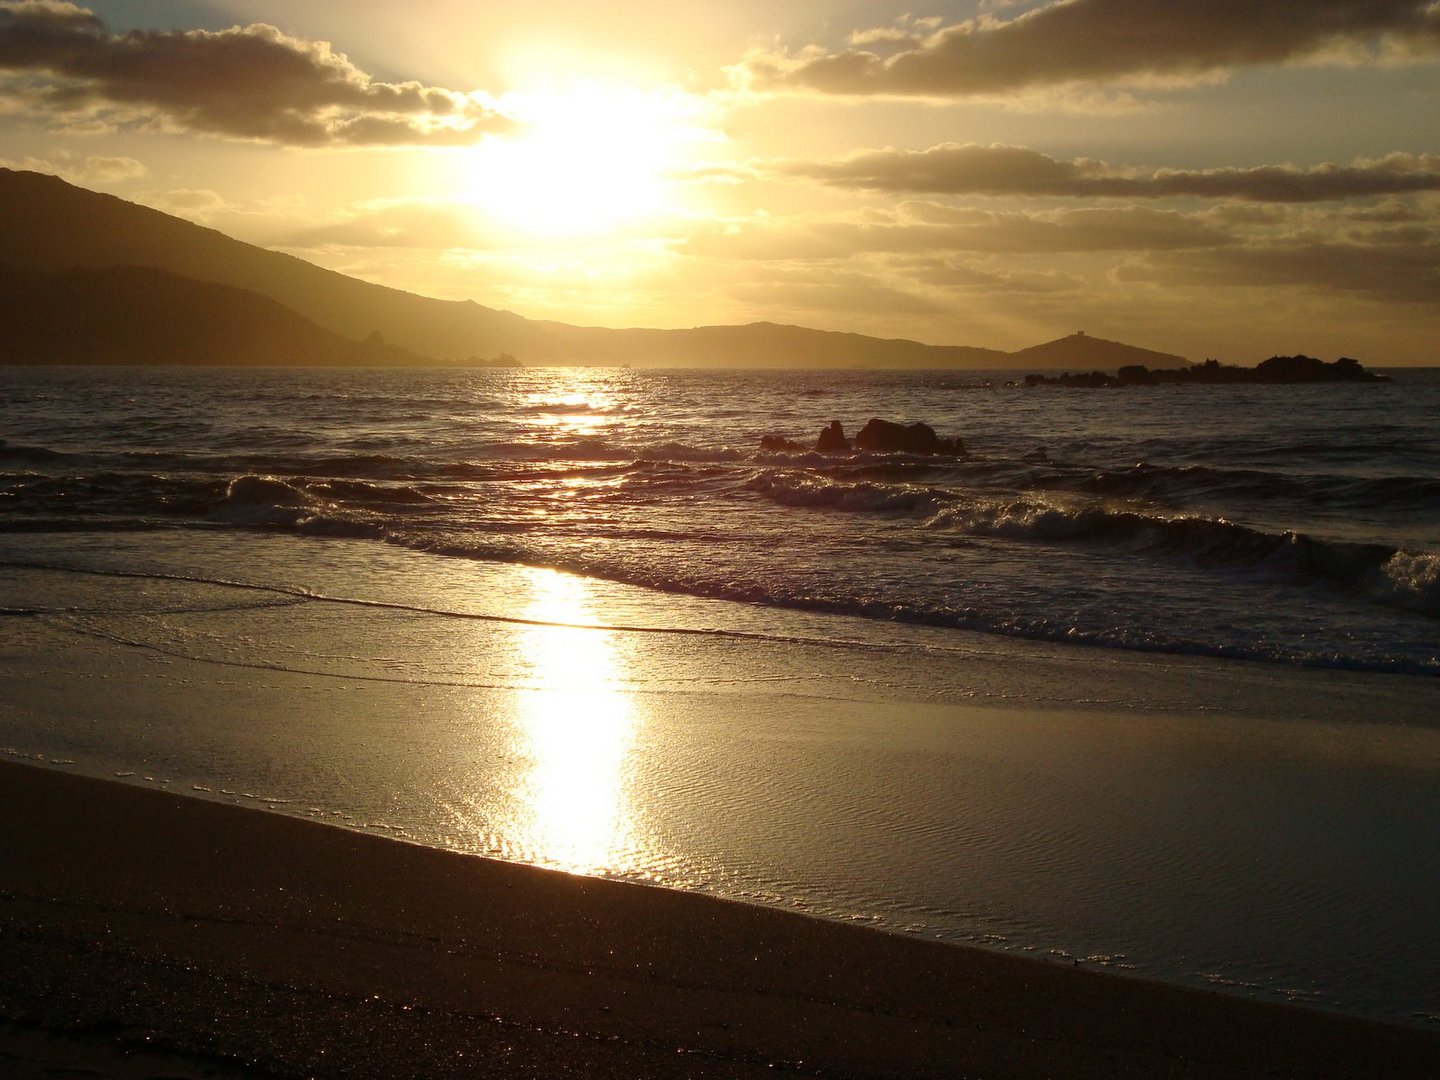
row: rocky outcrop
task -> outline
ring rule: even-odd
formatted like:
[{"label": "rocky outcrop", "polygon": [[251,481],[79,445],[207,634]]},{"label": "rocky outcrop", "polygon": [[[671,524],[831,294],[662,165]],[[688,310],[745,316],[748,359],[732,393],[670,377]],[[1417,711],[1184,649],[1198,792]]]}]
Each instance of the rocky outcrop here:
[{"label": "rocky outcrop", "polygon": [[1365,371],[1362,365],[1352,358],[1342,357],[1331,363],[1303,355],[1290,356],[1274,356],[1260,363],[1255,370],[1258,381],[1269,383],[1360,382],[1374,382],[1389,381],[1386,377]]},{"label": "rocky outcrop", "polygon": [[1025,376],[1024,383],[1027,387],[1042,386],[1060,386],[1074,388],[1108,388],[1126,385],[1121,379],[1097,370],[1089,373],[1065,373],[1056,376],[1030,375]]},{"label": "rocky outcrop", "polygon": [[794,441],[777,434],[769,434],[762,437],[760,441],[760,450],[772,452],[799,453],[808,452],[811,448],[805,444]]},{"label": "rocky outcrop", "polygon": [[908,453],[920,455],[944,454],[958,456],[964,453],[963,443],[958,439],[941,439],[932,428],[924,423],[904,425],[873,417],[853,439],[854,449],[880,453]]},{"label": "rocky outcrop", "polygon": [[919,455],[938,455],[965,456],[965,448],[960,438],[942,438],[928,425],[921,423],[905,425],[873,417],[851,441],[846,437],[840,420],[833,421],[822,430],[813,448],[776,434],[764,435],[760,441],[760,450],[772,452],[816,452],[824,454],[849,453],[853,450],[875,453],[905,453]]},{"label": "rocky outcrop", "polygon": [[815,446],[816,451],[822,453],[842,453],[851,451],[851,444],[845,436],[840,421],[835,420],[822,430]]},{"label": "rocky outcrop", "polygon": [[1055,386],[1089,388],[1106,388],[1126,386],[1180,385],[1291,384],[1355,382],[1374,383],[1389,381],[1388,377],[1366,371],[1360,363],[1350,358],[1341,358],[1330,364],[1305,355],[1271,357],[1253,368],[1222,364],[1215,359],[1177,369],[1149,369],[1142,365],[1128,365],[1120,368],[1115,376],[1100,371],[1072,374],[1068,372],[1057,376],[1026,375],[1025,386]]}]

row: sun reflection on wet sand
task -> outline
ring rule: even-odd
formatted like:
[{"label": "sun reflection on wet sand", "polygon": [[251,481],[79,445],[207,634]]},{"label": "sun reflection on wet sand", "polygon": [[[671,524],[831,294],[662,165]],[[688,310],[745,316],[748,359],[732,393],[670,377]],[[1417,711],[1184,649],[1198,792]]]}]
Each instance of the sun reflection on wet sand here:
[{"label": "sun reflection on wet sand", "polygon": [[[636,731],[635,705],[622,685],[623,668],[612,633],[563,625],[537,625],[523,629],[518,650],[534,687],[518,693],[516,754],[526,763],[514,794],[521,810],[516,826],[522,842],[540,862],[573,872],[590,874],[621,871],[622,854],[631,847],[627,764]],[[527,573],[533,589],[531,602],[520,614],[525,618],[549,624],[581,624],[593,621],[585,579],[554,571],[537,569]]]}]

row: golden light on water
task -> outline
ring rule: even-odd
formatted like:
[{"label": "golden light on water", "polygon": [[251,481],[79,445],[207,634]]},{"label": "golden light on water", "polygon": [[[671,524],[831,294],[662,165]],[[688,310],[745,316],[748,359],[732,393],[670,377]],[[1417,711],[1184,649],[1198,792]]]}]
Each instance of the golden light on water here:
[{"label": "golden light on water", "polygon": [[[521,820],[516,822],[519,840],[540,862],[576,873],[595,873],[618,870],[623,852],[631,846],[627,765],[637,726],[633,701],[622,685],[623,670],[612,633],[564,625],[538,625],[522,630],[520,647],[527,674],[537,687],[518,693],[517,753],[525,763],[515,794]],[[586,580],[554,571],[536,569],[528,572],[534,595],[522,617],[550,624],[591,622]]]},{"label": "golden light on water", "polygon": [[538,391],[528,395],[526,406],[538,411],[532,421],[533,425],[552,434],[575,436],[588,436],[597,434],[608,424],[607,411],[616,403],[612,394],[575,392],[558,395]]}]

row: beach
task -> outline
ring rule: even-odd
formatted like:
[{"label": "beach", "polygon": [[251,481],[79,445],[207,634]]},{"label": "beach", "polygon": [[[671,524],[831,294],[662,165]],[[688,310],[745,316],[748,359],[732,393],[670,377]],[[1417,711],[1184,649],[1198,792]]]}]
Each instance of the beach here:
[{"label": "beach", "polygon": [[[0,1026],[15,1069],[77,1047],[81,1058],[53,1065],[105,1075],[460,1075],[742,1075],[785,1068],[803,1075],[1426,1075],[1440,1027],[1440,863],[1440,682],[1436,676],[1428,382],[1360,407],[1312,396],[1305,431],[1272,429],[1257,389],[1170,402],[1217,421],[1182,427],[1155,400],[1063,398],[933,373],[862,374],[569,372],[159,371],[19,373],[0,455],[0,719],[7,944]],[[757,451],[759,434],[872,411],[967,433],[966,456]]]},{"label": "beach", "polygon": [[0,1080],[447,1080],[451,1078],[1386,1078],[1440,1078],[1440,159],[1440,0],[1236,5],[994,0],[905,5],[297,4],[179,0],[0,0]]},{"label": "beach", "polygon": [[1440,1058],[1440,1035],[924,941],[669,890],[562,874],[430,849],[285,817],[9,763],[2,765],[4,966],[0,970],[0,1010],[9,1018],[72,1034],[84,1044],[125,1041],[255,1076],[937,1077],[972,1076],[1427,1076]]},{"label": "beach", "polygon": [[[1433,894],[1415,853],[1427,843],[1437,739],[1422,721],[1429,683],[1312,672],[1288,682],[1213,661],[1101,668],[1087,650],[976,652],[946,661],[971,694],[886,653],[807,642],[480,621],[459,635],[453,618],[326,602],[257,606],[251,588],[187,579],[171,551],[172,579],[8,568],[8,596],[66,605],[67,615],[13,615],[0,623],[5,762],[0,762],[1,1043],[9,1063],[117,1077],[615,1076],[622,1077],[1430,1076],[1440,1058],[1440,1032],[1422,1015],[1382,1024],[1353,1012],[1403,1009],[1407,985],[1421,1002]],[[588,597],[582,614],[611,626],[626,607],[599,583],[491,567],[481,572],[491,592]],[[293,569],[308,557],[304,542],[249,539],[253,556],[276,543]],[[1316,836],[1279,826],[1300,799]],[[1190,951],[1217,933],[1230,963]],[[1329,861],[1307,878],[1286,847]],[[1326,840],[1336,812],[1347,815],[1354,837]],[[493,681],[459,678],[457,652]],[[1094,947],[1089,934],[1130,942],[1126,953]],[[323,549],[332,573],[349,574],[333,543]],[[1241,977],[1277,965],[1268,984]],[[1242,801],[1261,775],[1273,786]]]}]

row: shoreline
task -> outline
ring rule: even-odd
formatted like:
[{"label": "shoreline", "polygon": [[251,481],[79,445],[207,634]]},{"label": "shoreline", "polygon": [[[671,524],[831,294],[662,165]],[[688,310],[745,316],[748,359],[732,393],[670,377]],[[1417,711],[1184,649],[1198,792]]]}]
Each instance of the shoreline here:
[{"label": "shoreline", "polygon": [[[17,691],[0,705],[0,756],[60,765],[101,780],[129,774],[149,787],[515,863],[647,883],[1024,957],[1041,957],[1178,985],[1435,1029],[1435,924],[1440,872],[1429,859],[1440,772],[1435,686],[1412,677],[1276,671],[1238,662],[1114,657],[957,638],[932,653],[928,636],[905,630],[901,649],[853,649],[820,617],[792,617],[760,639],[579,630],[568,623],[751,627],[746,610],[658,601],[638,590],[551,572],[468,564],[340,542],[150,536],[143,564],[188,576],[116,579],[60,571],[10,574],[11,598],[55,613],[3,620],[0,677]],[[324,593],[366,574],[377,598],[442,596],[450,607],[489,609],[496,599],[550,621],[523,625],[322,602],[276,604],[213,582],[215,568],[243,560],[252,578],[307,581]],[[105,561],[135,559],[106,536]]]},{"label": "shoreline", "polygon": [[[694,894],[496,862],[268,813],[11,762],[0,762],[0,935],[8,959],[0,969],[0,1018],[51,1032],[80,1031],[89,1050],[126,1041],[272,1076],[350,1077],[499,1075],[923,1077],[928,1076],[1427,1076],[1440,1060],[1440,1033],[1240,998],[902,936]],[[0,1027],[0,1049],[20,1030]]]}]

